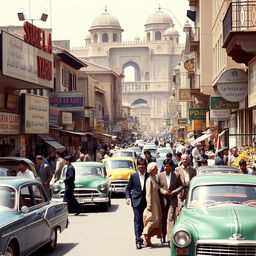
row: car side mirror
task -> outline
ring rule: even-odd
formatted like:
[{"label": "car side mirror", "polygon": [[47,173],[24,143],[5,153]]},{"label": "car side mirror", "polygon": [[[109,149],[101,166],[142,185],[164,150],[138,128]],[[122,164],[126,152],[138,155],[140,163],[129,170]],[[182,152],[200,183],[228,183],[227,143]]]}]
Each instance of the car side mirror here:
[{"label": "car side mirror", "polygon": [[21,212],[24,213],[28,213],[29,212],[29,208],[26,206],[22,206],[21,208]]},{"label": "car side mirror", "polygon": [[113,175],[110,174],[105,177],[108,178],[109,178]]}]

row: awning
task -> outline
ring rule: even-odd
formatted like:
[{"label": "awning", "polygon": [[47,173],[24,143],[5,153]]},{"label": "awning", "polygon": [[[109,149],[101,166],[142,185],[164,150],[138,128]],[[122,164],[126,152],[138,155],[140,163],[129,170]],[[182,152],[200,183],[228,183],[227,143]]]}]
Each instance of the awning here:
[{"label": "awning", "polygon": [[61,151],[66,149],[66,147],[62,145],[53,138],[51,136],[47,135],[36,135],[46,143],[52,147],[57,150],[60,150]]},{"label": "awning", "polygon": [[211,136],[212,136],[212,133],[209,133],[205,134],[192,141],[191,144],[193,146],[195,146],[196,143],[203,141],[207,139]]},{"label": "awning", "polygon": [[61,132],[63,132],[76,135],[81,136],[92,135],[92,133],[90,132],[81,132],[75,131],[65,130],[61,130]]}]

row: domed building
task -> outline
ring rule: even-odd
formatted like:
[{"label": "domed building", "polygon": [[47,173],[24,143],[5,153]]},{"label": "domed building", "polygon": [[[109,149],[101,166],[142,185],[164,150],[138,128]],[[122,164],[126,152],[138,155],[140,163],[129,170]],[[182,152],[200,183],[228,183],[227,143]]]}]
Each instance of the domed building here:
[{"label": "domed building", "polygon": [[89,31],[91,35],[91,42],[96,43],[120,42],[122,41],[122,33],[123,31],[117,18],[113,16],[108,13],[106,8],[105,7],[105,12],[100,15],[94,19],[90,28]]},{"label": "domed building", "polygon": [[148,18],[145,25],[145,37],[147,41],[163,40],[162,39],[162,38],[164,31],[170,27],[172,27],[174,26],[173,22],[171,18],[168,14],[161,10],[160,6],[159,9],[148,17]]},{"label": "domed building", "polygon": [[[171,89],[174,87],[172,74],[174,69],[180,61],[181,55],[183,48],[179,43],[179,33],[175,28],[172,18],[160,8],[159,8],[146,19],[144,39],[141,41],[139,36],[134,37],[134,41],[122,42],[122,34],[123,30],[117,18],[106,11],[93,20],[91,27],[89,28],[90,38],[86,37],[86,44],[84,49],[73,50],[72,54],[85,60],[110,69],[120,73],[126,74],[126,69],[133,69],[134,73],[134,80],[124,80],[122,83],[122,97],[125,103],[128,103],[134,110],[139,118],[141,127],[146,133],[163,131],[163,124],[169,113],[168,104],[170,97],[173,93]],[[144,101],[144,105],[139,103]]]}]

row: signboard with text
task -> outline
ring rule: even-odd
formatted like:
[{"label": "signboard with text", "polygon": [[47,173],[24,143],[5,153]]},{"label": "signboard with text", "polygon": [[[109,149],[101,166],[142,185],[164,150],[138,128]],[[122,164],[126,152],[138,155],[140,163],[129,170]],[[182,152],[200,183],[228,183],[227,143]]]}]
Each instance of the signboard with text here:
[{"label": "signboard with text", "polygon": [[0,134],[19,134],[20,132],[20,115],[16,114],[1,112],[0,113]]},{"label": "signboard with text", "polygon": [[178,120],[178,124],[181,125],[187,125],[188,123],[188,119],[186,118],[179,118]]},{"label": "signboard with text", "polygon": [[248,82],[248,107],[250,108],[256,106],[256,58],[254,58],[250,63],[249,61],[248,70],[248,77],[249,81]]},{"label": "signboard with text", "polygon": [[230,109],[210,109],[210,121],[226,121],[230,119]]},{"label": "signboard with text", "polygon": [[24,120],[22,124],[24,128],[23,128],[25,133],[34,134],[48,134],[49,132],[49,101],[47,97],[38,96],[29,94],[23,94],[22,96],[24,107]]},{"label": "signboard with text", "polygon": [[6,32],[2,31],[2,74],[7,76],[35,84],[49,88],[53,88],[53,55],[29,44],[18,38]]},{"label": "signboard with text", "polygon": [[193,109],[189,109],[189,120],[206,120],[206,113],[208,110],[209,109],[201,108],[191,108]]},{"label": "signboard with text", "polygon": [[239,102],[230,102],[226,100],[221,97],[217,96],[218,97],[211,97],[210,100],[210,109],[238,109],[239,107]]},{"label": "signboard with text", "polygon": [[49,100],[50,106],[55,107],[56,107],[61,110],[71,111],[74,110],[84,110],[84,104],[85,106],[84,97],[84,93],[82,92],[59,92],[57,93],[49,93]]}]

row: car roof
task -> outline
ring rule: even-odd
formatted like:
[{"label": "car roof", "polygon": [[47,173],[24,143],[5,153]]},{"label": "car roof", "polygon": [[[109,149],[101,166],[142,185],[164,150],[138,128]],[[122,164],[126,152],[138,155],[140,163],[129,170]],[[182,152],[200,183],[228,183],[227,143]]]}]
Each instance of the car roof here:
[{"label": "car roof", "polygon": [[125,160],[134,161],[134,159],[130,157],[110,157],[103,159],[103,162],[113,160]]},{"label": "car roof", "polygon": [[38,183],[40,184],[40,182],[39,182],[35,179],[24,178],[20,178],[15,176],[16,177],[7,176],[9,177],[0,177],[0,186],[7,185],[7,186],[11,186],[17,188],[18,188],[22,185],[26,183]]},{"label": "car roof", "polygon": [[230,174],[216,174],[202,175],[196,176],[191,180],[190,187],[201,185],[211,185],[222,183],[230,183],[239,184],[243,183],[254,184],[256,185],[256,176],[244,174],[232,174],[228,173]]},{"label": "car roof", "polygon": [[116,150],[112,153],[123,152],[129,152],[133,153],[134,151],[127,149],[129,150],[123,149],[119,149],[121,150]]},{"label": "car roof", "polygon": [[103,167],[103,164],[99,162],[92,162],[87,161],[83,162],[72,162],[71,164],[74,166],[86,166],[99,167]]},{"label": "car roof", "polygon": [[33,164],[33,163],[30,159],[22,157],[0,157],[0,161],[5,160],[9,161],[11,160],[14,161],[12,160],[19,162],[17,161],[23,160],[28,163]]}]

